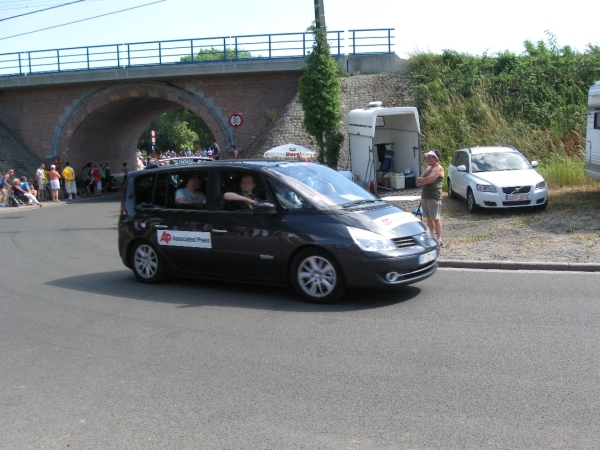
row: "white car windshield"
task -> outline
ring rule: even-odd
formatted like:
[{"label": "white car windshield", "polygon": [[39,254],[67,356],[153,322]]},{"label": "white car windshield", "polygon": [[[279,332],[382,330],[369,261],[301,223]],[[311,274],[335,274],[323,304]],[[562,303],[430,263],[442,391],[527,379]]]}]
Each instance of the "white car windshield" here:
[{"label": "white car windshield", "polygon": [[472,173],[483,172],[521,170],[531,169],[531,167],[527,160],[519,153],[516,152],[512,153],[496,153],[474,154],[471,161],[472,167]]},{"label": "white car windshield", "polygon": [[268,172],[287,185],[299,195],[314,205],[319,208],[345,207],[379,202],[380,200],[344,176],[332,169],[315,163],[297,162],[285,162],[268,168]]}]

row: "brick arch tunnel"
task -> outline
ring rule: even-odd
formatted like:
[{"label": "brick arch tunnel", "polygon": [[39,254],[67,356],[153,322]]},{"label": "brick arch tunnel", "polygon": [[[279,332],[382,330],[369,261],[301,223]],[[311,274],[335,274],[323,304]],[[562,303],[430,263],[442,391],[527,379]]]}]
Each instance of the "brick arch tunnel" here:
[{"label": "brick arch tunnel", "polygon": [[203,119],[219,142],[226,144],[227,149],[232,142],[232,134],[227,125],[226,119],[222,117],[220,108],[214,107],[211,99],[205,99],[201,93],[196,93],[164,83],[152,82],[139,82],[114,85],[95,92],[78,102],[62,117],[53,141],[53,155],[61,158],[63,162],[70,161],[77,173],[86,162],[102,164],[109,162],[113,173],[120,173],[124,161],[128,162],[131,169],[135,170],[135,151],[140,136],[148,124],[165,112],[181,107],[185,107]]}]

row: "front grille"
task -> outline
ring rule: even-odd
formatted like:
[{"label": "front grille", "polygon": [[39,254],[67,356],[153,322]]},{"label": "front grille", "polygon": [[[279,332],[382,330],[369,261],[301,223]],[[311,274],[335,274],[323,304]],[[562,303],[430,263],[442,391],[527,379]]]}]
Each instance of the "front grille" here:
[{"label": "front grille", "polygon": [[522,201],[517,201],[503,202],[503,206],[519,206],[530,205],[531,201],[529,200],[526,200]]},{"label": "front grille", "polygon": [[504,194],[511,194],[528,193],[532,190],[532,186],[514,186],[512,187],[503,187],[502,190]]},{"label": "front grille", "polygon": [[416,244],[415,240],[411,237],[405,237],[401,238],[398,238],[392,239],[397,248],[403,248],[412,247],[416,245]]}]

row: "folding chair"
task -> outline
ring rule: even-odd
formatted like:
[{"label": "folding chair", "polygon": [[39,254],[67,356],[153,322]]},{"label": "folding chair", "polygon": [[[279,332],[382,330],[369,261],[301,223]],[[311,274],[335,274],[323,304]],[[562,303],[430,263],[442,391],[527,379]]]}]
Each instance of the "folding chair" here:
[{"label": "folding chair", "polygon": [[7,205],[12,207],[25,206],[25,203],[15,195],[11,188],[7,193]]},{"label": "folding chair", "polygon": [[423,219],[423,215],[422,204],[420,201],[417,208],[412,210],[411,212],[418,218],[420,218],[421,222]]},{"label": "folding chair", "polygon": [[386,173],[390,172],[393,155],[393,151],[391,150],[386,150],[385,153],[383,161],[381,163],[380,168],[379,170],[384,173]]}]

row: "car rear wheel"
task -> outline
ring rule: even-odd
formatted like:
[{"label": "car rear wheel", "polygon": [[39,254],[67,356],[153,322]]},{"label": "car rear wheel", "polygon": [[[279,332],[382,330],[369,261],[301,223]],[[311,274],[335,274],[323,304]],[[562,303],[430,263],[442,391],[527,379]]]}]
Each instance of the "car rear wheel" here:
[{"label": "car rear wheel", "polygon": [[341,270],[337,262],[329,253],[317,248],[311,248],[303,251],[296,256],[292,265],[291,274],[291,281],[295,290],[304,300],[314,303],[332,303],[340,299],[343,295],[345,291],[345,284]]},{"label": "car rear wheel", "polygon": [[451,198],[456,198],[456,196],[453,190],[451,182],[449,178],[448,179],[448,197]]},{"label": "car rear wheel", "polygon": [[479,207],[476,203],[474,196],[473,191],[469,188],[467,192],[467,205],[470,213],[476,213],[479,208]]},{"label": "car rear wheel", "polygon": [[166,273],[163,261],[156,251],[153,246],[146,242],[140,241],[134,245],[131,254],[131,259],[130,264],[135,276],[139,281],[150,284],[155,284],[164,281],[166,277]]}]

